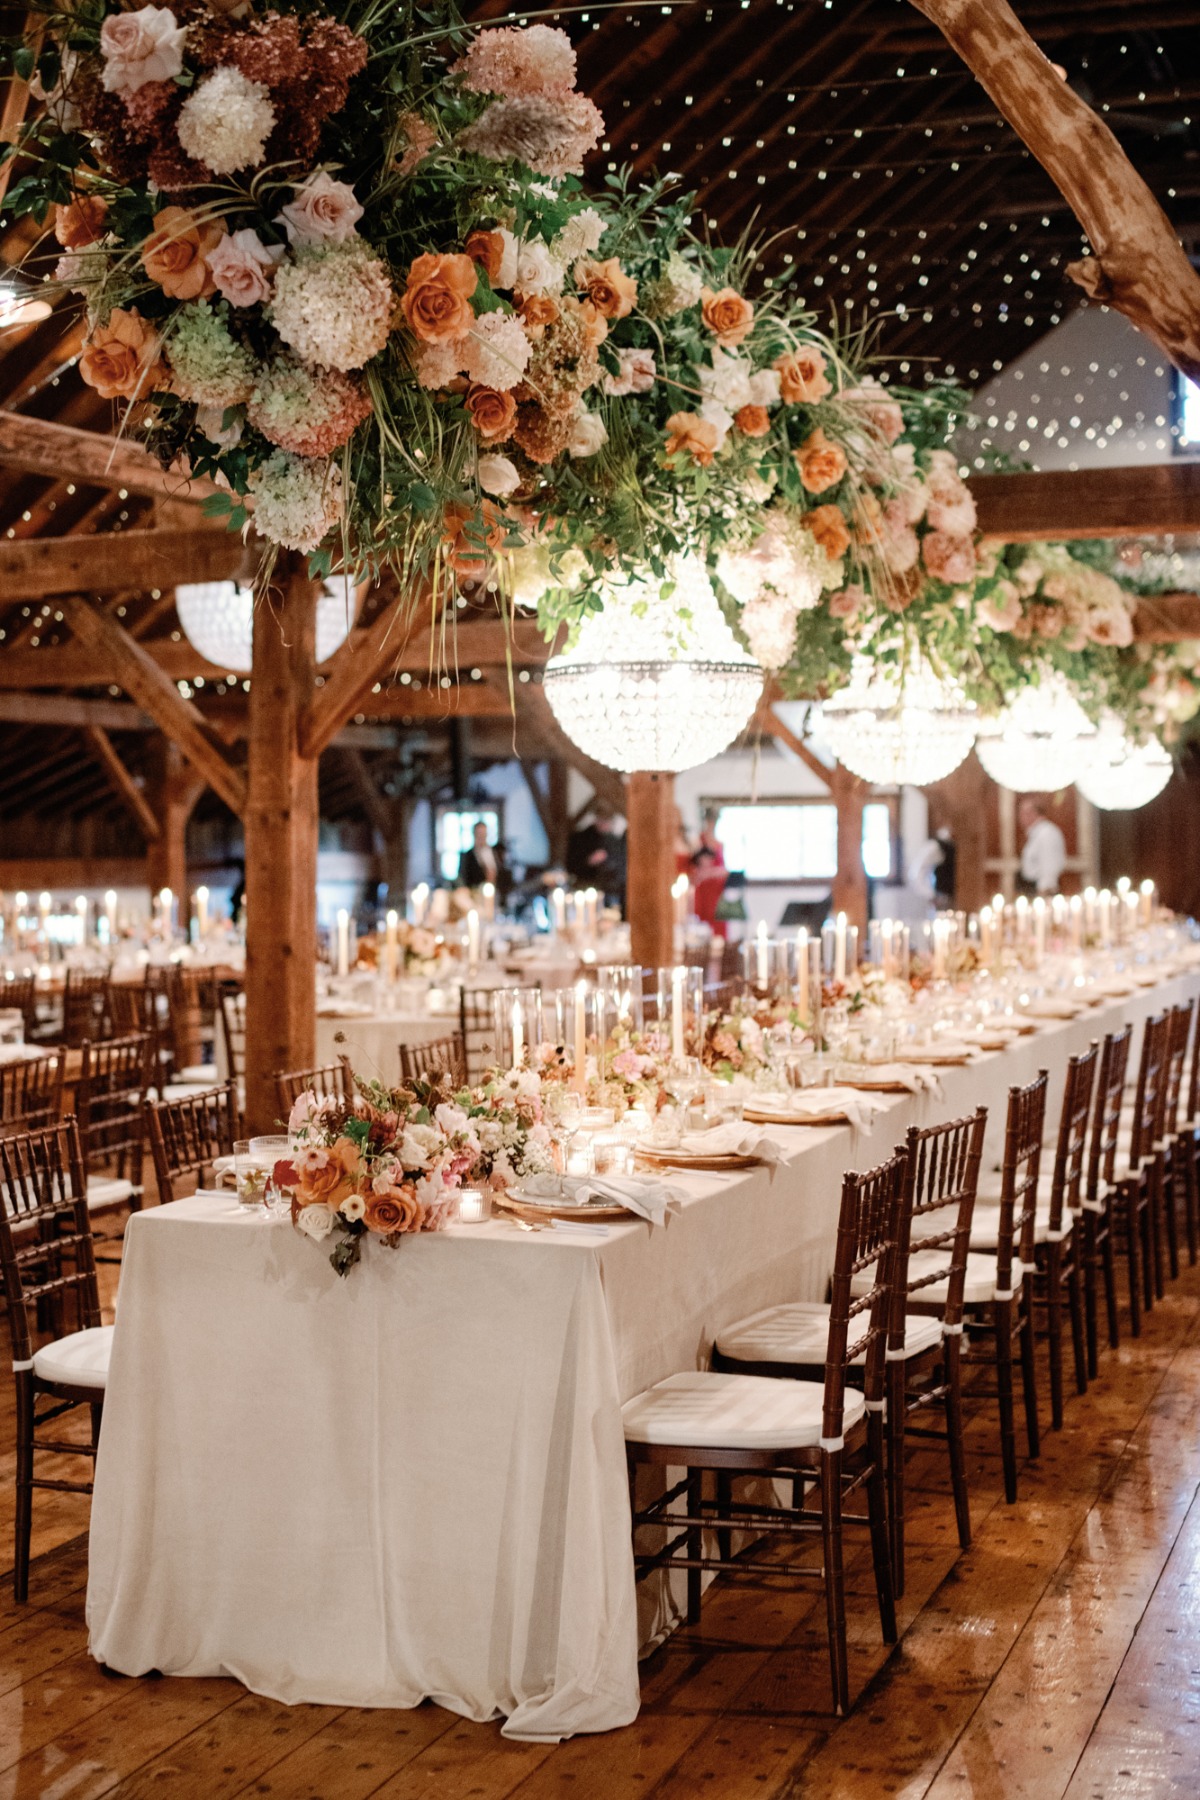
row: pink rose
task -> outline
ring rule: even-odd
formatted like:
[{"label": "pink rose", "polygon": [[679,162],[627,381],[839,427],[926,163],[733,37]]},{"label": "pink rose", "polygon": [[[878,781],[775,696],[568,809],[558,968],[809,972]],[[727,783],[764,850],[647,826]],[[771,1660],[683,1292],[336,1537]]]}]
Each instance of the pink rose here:
[{"label": "pink rose", "polygon": [[605,391],[612,396],[621,396],[646,393],[651,389],[656,378],[655,354],[652,349],[624,349],[619,352],[620,369],[616,375],[610,374],[605,377]]},{"label": "pink rose", "polygon": [[854,617],[867,605],[867,596],[862,587],[854,584],[850,584],[831,595],[828,605],[831,617],[848,619]]},{"label": "pink rose", "polygon": [[105,19],[100,31],[100,48],[105,64],[101,83],[106,91],[129,97],[147,83],[174,79],[182,70],[185,29],[179,26],[171,9],[147,5],[136,11],[110,13]]},{"label": "pink rose", "polygon": [[613,1057],[612,1066],[614,1073],[631,1080],[636,1079],[641,1071],[641,1059],[636,1052],[631,1049],[625,1049]]},{"label": "pink rose", "polygon": [[940,499],[931,495],[927,509],[927,521],[934,530],[958,537],[969,536],[976,528],[977,518],[974,500],[964,484],[960,493],[952,499]]},{"label": "pink rose", "polygon": [[326,171],[321,170],[312,174],[296,188],[293,200],[284,206],[277,217],[293,245],[326,242],[342,243],[356,235],[354,227],[364,212],[350,185],[332,178]]},{"label": "pink rose", "polygon": [[1009,632],[1022,618],[1022,608],[1020,596],[1014,584],[1002,579],[996,585],[991,594],[980,600],[976,609],[976,618],[996,632]]},{"label": "pink rose", "polygon": [[265,246],[253,229],[243,229],[221,239],[208,256],[208,268],[221,295],[233,306],[244,307],[266,303],[271,294],[271,274],[284,253],[283,246]]},{"label": "pink rose", "polygon": [[960,537],[933,530],[923,540],[922,551],[925,567],[931,576],[952,586],[973,582],[976,567],[974,546],[970,537]]}]

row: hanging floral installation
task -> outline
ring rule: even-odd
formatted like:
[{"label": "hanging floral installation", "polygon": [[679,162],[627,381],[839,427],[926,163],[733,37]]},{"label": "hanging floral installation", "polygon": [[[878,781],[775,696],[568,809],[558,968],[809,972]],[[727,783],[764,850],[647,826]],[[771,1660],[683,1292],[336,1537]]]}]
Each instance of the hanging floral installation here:
[{"label": "hanging floral installation", "polygon": [[706,562],[731,625],[787,695],[826,696],[848,681],[854,657],[953,671],[971,703],[989,712],[1052,667],[1078,685],[1083,703],[1143,731],[1184,717],[1200,695],[1174,651],[1136,647],[1122,587],[1076,547],[980,548],[973,503],[952,444],[970,403],[956,388],[885,386],[863,339],[835,340],[786,283],[763,274],[767,245],[720,246],[699,230],[693,197],[613,171],[593,193],[580,180],[605,122],[578,84],[575,51],[565,31],[539,24],[468,31],[450,5],[353,0],[337,18],[314,5],[195,0],[128,8],[93,0],[85,8],[37,11],[11,61],[42,105],[6,152],[21,159],[6,208],[43,219],[56,242],[47,277],[81,296],[87,318],[81,378],[116,406],[118,424],[173,468],[213,478],[222,489],[209,505],[268,546],[306,553],[313,573],[392,574],[438,616],[463,584],[536,609],[547,636],[577,625],[624,584],[657,582],[686,649],[687,611],[672,574],[685,558]]}]

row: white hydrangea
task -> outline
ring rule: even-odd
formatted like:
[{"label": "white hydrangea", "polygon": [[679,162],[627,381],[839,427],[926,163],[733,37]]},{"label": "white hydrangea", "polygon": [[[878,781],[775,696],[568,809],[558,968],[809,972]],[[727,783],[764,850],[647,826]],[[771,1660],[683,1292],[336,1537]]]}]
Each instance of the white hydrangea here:
[{"label": "white hydrangea", "polygon": [[186,153],[219,176],[259,165],[266,143],[277,121],[267,87],[246,77],[235,67],[221,66],[200,82],[181,108],[176,127],[179,141]]},{"label": "white hydrangea", "polygon": [[517,385],[523,377],[531,356],[531,347],[519,320],[515,316],[493,311],[477,319],[461,344],[463,370],[471,381],[502,391],[508,391]]},{"label": "white hydrangea", "polygon": [[586,572],[586,560],[580,551],[572,549],[559,558],[557,573],[552,565],[550,551],[543,543],[532,543],[504,554],[502,570],[506,590],[514,605],[535,611],[544,594],[553,587],[573,587]]},{"label": "white hydrangea", "polygon": [[782,668],[790,659],[795,643],[798,610],[786,597],[773,592],[763,591],[741,609],[740,623],[752,654],[764,669],[773,671]]},{"label": "white hydrangea", "polygon": [[342,518],[342,481],[339,467],[325,459],[307,459],[278,450],[253,473],[250,484],[255,498],[254,524],[257,534],[285,547],[303,553],[311,553]]},{"label": "white hydrangea", "polygon": [[604,233],[605,226],[600,214],[593,208],[586,207],[572,217],[554,240],[552,248],[554,258],[564,270],[580,258],[592,255],[598,250]]},{"label": "white hydrangea", "polygon": [[752,404],[761,405],[768,408],[779,404],[781,399],[781,376],[778,370],[771,368],[753,372],[749,379],[750,399]]},{"label": "white hydrangea", "polygon": [[793,514],[777,508],[767,514],[764,529],[749,547],[724,547],[718,555],[717,572],[724,586],[745,607],[764,593],[773,593],[786,599],[797,612],[816,606],[823,586],[826,560],[812,536]]},{"label": "white hydrangea", "polygon": [[270,316],[278,335],[304,362],[346,372],[360,367],[383,348],[389,336],[395,297],[384,263],[364,241],[355,237],[345,242],[297,247],[276,273]]}]

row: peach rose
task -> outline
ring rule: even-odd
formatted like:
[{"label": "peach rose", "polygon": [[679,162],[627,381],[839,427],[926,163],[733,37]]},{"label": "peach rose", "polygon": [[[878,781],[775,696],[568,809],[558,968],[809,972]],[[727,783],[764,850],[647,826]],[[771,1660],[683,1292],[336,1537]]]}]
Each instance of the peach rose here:
[{"label": "peach rose", "polygon": [[276,221],[283,225],[291,244],[344,243],[356,235],[355,228],[364,208],[357,200],[352,186],[331,177],[327,171],[319,170],[309,175],[294,191],[293,199],[282,207]]},{"label": "peach rose", "polygon": [[580,301],[568,296],[560,304],[560,311],[569,317],[573,316],[581,322],[588,348],[595,351],[604,342],[608,334],[608,323],[589,299]]},{"label": "peach rose", "polygon": [[796,351],[781,355],[773,365],[780,375],[781,400],[789,404],[813,403],[832,392],[823,356],[815,348],[805,347]]},{"label": "peach rose", "polygon": [[478,267],[471,256],[459,253],[440,254],[426,253],[415,258],[411,266],[401,305],[407,324],[415,336],[428,343],[448,343],[464,336],[474,322],[475,314],[470,301],[478,283]]},{"label": "peach rose", "polygon": [[831,442],[819,427],[811,433],[798,450],[793,453],[803,485],[809,493],[820,493],[837,484],[846,472],[847,460],[841,447]]},{"label": "peach rose", "polygon": [[628,316],[634,309],[637,299],[637,283],[624,273],[617,257],[604,260],[585,260],[576,265],[575,276],[577,283],[600,315],[607,319],[620,319]]},{"label": "peach rose", "polygon": [[500,232],[478,229],[469,234],[464,244],[464,253],[483,269],[487,276],[490,284],[495,285],[501,268],[504,252],[504,240]]},{"label": "peach rose", "polygon": [[457,572],[477,579],[486,572],[488,554],[503,548],[505,527],[494,506],[486,499],[482,504],[481,512],[463,503],[452,503],[445,508],[443,516],[443,531],[449,563]]},{"label": "peach rose", "polygon": [[223,221],[199,219],[185,207],[169,206],[154,214],[154,230],[142,246],[141,259],[148,277],[159,285],[168,297],[183,300],[209,297],[217,286],[207,261],[208,255],[228,233]]},{"label": "peach rose", "polygon": [[716,293],[705,286],[702,290],[702,318],[704,323],[714,334],[722,346],[736,346],[742,343],[752,328],[754,316],[753,305],[728,286]]},{"label": "peach rose", "polygon": [[517,404],[512,392],[498,390],[475,382],[468,390],[465,403],[467,411],[480,437],[486,441],[497,441],[509,436],[516,418]]},{"label": "peach rose", "polygon": [[114,308],[106,325],[97,325],[85,345],[79,364],[81,378],[105,399],[128,398],[147,395],[158,386],[166,384],[166,373],[160,359],[160,339],[149,323],[134,309]]},{"label": "peach rose", "polygon": [[666,422],[667,439],[666,452],[668,457],[684,452],[690,454],[695,463],[704,466],[711,465],[719,442],[719,431],[716,425],[692,412],[676,412]]},{"label": "peach rose", "polygon": [[922,541],[922,555],[925,567],[931,576],[953,587],[974,581],[976,569],[974,544],[971,538],[955,536],[937,531],[930,531]]},{"label": "peach rose", "polygon": [[851,544],[851,535],[839,507],[826,503],[801,516],[801,522],[808,530],[828,559],[835,561],[843,557]]},{"label": "peach rose", "polygon": [[66,250],[78,250],[96,242],[104,235],[108,206],[100,196],[76,193],[68,204],[56,204],[54,231],[58,241]]},{"label": "peach rose", "polygon": [[560,316],[560,308],[557,300],[550,296],[528,295],[522,297],[517,309],[527,336],[531,342],[539,341],[547,326],[557,321]]},{"label": "peach rose", "polygon": [[756,438],[766,436],[770,429],[770,418],[766,408],[755,404],[745,404],[735,414],[734,422],[738,430],[745,436]]},{"label": "peach rose", "polygon": [[424,1214],[424,1210],[411,1183],[404,1183],[383,1194],[372,1192],[367,1195],[363,1222],[371,1232],[382,1235],[419,1229]]}]

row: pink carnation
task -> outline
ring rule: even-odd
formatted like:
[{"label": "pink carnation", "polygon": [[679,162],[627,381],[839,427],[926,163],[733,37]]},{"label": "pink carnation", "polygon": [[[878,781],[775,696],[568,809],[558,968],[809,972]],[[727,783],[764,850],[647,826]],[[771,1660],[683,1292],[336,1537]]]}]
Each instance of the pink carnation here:
[{"label": "pink carnation", "polygon": [[534,95],[570,95],[576,80],[576,54],[565,31],[537,24],[524,29],[503,28],[484,31],[473,41],[464,57],[452,69],[463,76],[465,86],[473,91],[519,98]]},{"label": "pink carnation", "polygon": [[923,539],[922,552],[925,567],[931,576],[952,586],[973,582],[976,567],[974,546],[970,537],[961,537],[938,531],[932,531]]}]

